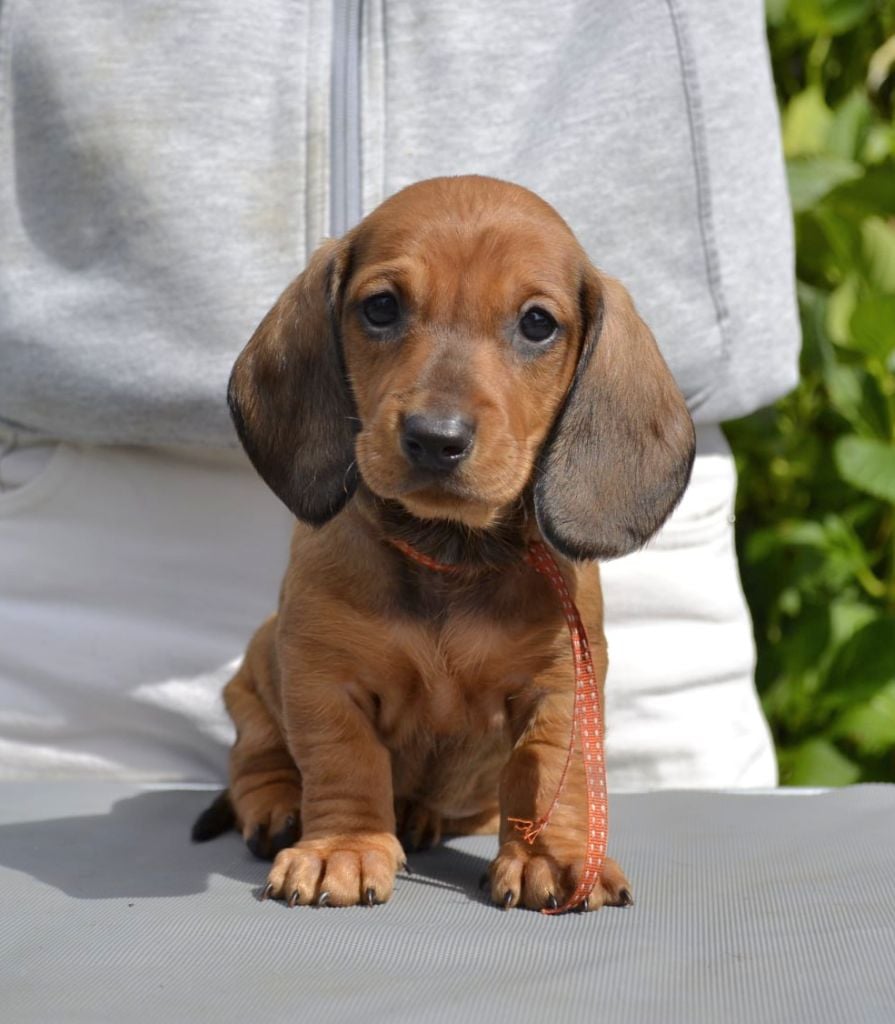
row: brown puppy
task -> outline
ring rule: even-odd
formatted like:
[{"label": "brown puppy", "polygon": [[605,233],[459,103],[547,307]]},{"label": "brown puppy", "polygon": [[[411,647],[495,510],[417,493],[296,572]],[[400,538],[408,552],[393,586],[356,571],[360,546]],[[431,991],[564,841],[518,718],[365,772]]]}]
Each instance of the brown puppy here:
[{"label": "brown puppy", "polygon": [[[528,541],[542,537],[555,551],[588,631],[600,686],[607,668],[597,559],[616,557],[643,545],[669,515],[687,485],[694,449],[693,428],[682,396],[624,288],[595,269],[565,223],[549,205],[521,187],[477,176],[424,181],[391,197],[341,240],[326,242],[270,311],[235,364],[229,398],[241,440],[259,473],[299,519],[276,616],[261,626],[224,698],[237,729],[228,791],[197,823],[194,836],[207,839],[235,821],[255,853],[275,857],[265,894],[302,904],[350,905],[388,900],[405,855],[396,833],[418,846],[442,835],[500,829],[500,849],[490,871],[491,896],[502,905],[550,908],[574,890],[583,859],[587,822],[583,767],[575,760],[550,826],[529,846],[507,822],[508,817],[536,819],[555,794],[569,742],[575,684],[568,635],[556,593],[522,558]],[[608,859],[587,906],[630,903],[630,887],[618,866]],[[395,538],[456,570],[449,575],[427,569],[396,549]]]}]

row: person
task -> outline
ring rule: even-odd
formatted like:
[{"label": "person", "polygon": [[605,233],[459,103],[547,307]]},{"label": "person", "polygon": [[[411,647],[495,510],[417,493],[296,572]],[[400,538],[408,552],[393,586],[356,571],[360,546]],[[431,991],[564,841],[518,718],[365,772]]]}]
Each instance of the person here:
[{"label": "person", "polygon": [[768,786],[777,780],[772,745],[753,685],[753,643],[733,545],[734,463],[718,424],[776,399],[796,380],[798,339],[790,220],[760,0],[519,1],[514,3],[385,0],[121,5],[112,0],[34,1],[1,11],[0,144],[0,777],[100,777],[204,782],[223,778],[230,733],[219,695],[255,627],[274,609],[292,522],[238,449],[224,399],[229,369],[259,320],[325,235],[338,236],[388,195],[416,179],[471,172],[514,180],[538,192],[564,215],[597,265],[623,280],[652,329],[690,405],[699,433],[692,484],[670,522],[646,549],[603,568],[610,660],[607,703],[609,788]]}]

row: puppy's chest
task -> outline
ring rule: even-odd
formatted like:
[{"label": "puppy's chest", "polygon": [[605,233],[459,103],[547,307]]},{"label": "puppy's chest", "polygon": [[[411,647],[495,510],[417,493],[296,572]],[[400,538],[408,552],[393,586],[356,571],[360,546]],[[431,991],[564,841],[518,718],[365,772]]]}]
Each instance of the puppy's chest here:
[{"label": "puppy's chest", "polygon": [[501,732],[511,725],[518,710],[530,701],[540,675],[556,660],[556,646],[548,635],[534,635],[532,631],[507,624],[498,625],[479,618],[455,617],[440,625],[411,622],[396,624],[391,628],[391,683],[380,700],[379,727],[384,737],[398,746],[420,732],[438,735],[469,735]]}]

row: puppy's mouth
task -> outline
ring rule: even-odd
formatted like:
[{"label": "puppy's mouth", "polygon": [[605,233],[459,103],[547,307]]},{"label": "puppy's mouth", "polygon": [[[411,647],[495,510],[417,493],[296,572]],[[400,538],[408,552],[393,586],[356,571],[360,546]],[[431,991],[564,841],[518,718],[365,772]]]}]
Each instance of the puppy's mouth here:
[{"label": "puppy's mouth", "polygon": [[412,515],[420,519],[452,521],[476,529],[486,529],[500,518],[503,509],[517,497],[516,491],[505,496],[485,488],[472,481],[468,469],[459,467],[450,473],[433,473],[399,464],[364,459],[359,453],[358,464],[362,478],[370,491],[379,498],[399,503]]},{"label": "puppy's mouth", "polygon": [[367,481],[373,491],[381,497],[396,500],[415,516],[426,519],[444,519],[462,523],[475,528],[487,528],[497,516],[500,504],[490,500],[469,484],[460,473],[445,475],[430,474],[416,469],[404,474],[404,479],[395,487],[389,489],[389,493],[385,493]]}]

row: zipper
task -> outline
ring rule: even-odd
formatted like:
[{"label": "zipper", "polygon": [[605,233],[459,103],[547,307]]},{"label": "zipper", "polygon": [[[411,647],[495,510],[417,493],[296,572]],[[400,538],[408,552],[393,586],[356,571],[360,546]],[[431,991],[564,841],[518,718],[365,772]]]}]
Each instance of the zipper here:
[{"label": "zipper", "polygon": [[333,9],[333,26],[330,125],[330,234],[338,238],[361,220],[362,213],[361,69],[362,0],[336,0]]}]

